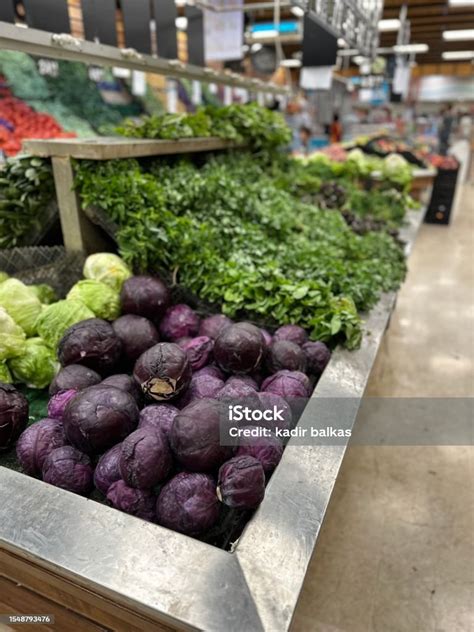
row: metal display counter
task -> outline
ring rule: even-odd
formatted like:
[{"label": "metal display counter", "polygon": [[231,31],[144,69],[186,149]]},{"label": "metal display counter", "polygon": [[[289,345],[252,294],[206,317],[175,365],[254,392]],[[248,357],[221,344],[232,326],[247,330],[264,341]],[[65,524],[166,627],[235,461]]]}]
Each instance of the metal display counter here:
[{"label": "metal display counter", "polygon": [[[231,552],[227,552],[4,468],[0,466],[0,573],[65,606],[111,628],[133,630],[196,629],[219,632],[283,632],[289,628],[298,598],[347,446],[296,446],[290,441],[267,487],[265,498]],[[349,418],[344,421],[345,427],[352,427],[381,341],[395,303],[396,293],[387,293],[366,318],[366,328],[371,334],[364,336],[360,349],[354,352],[336,349],[312,397],[350,398],[354,403],[346,408]],[[424,214],[421,210],[408,213],[406,226],[401,232],[408,256]],[[300,424],[311,414],[309,406],[303,413]]]}]

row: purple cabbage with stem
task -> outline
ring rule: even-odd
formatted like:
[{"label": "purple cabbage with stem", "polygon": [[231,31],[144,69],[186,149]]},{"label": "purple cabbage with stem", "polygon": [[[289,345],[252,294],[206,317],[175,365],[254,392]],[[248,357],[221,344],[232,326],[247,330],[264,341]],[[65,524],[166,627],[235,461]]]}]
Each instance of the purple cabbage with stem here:
[{"label": "purple cabbage with stem", "polygon": [[179,346],[173,343],[159,343],[146,351],[140,356],[135,364],[133,374],[134,378],[141,388],[144,394],[150,398],[159,401],[167,401],[174,398],[186,390],[190,383],[192,374],[192,370],[186,354]]},{"label": "purple cabbage with stem", "polygon": [[222,502],[230,507],[240,509],[253,509],[261,503],[264,497],[265,491],[265,473],[261,463],[258,459],[248,455],[235,456],[220,467],[218,477],[217,496]]}]

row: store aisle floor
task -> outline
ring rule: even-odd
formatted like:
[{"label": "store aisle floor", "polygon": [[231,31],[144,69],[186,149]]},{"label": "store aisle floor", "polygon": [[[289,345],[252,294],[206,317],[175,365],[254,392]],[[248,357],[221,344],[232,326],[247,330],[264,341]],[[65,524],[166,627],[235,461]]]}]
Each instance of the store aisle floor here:
[{"label": "store aisle floor", "polygon": [[[474,449],[469,447],[357,447],[348,449],[294,617],[292,632],[472,632],[474,628],[474,544]],[[396,309],[373,370],[367,392],[369,396],[452,396],[461,397],[474,395],[473,326],[474,286],[474,187],[465,184],[450,227],[423,225],[410,260],[407,280],[400,292]]]}]

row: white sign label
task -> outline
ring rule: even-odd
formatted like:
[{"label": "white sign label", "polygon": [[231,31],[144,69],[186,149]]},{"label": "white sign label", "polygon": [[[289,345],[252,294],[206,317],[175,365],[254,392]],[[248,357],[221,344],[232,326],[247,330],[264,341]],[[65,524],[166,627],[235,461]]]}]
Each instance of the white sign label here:
[{"label": "white sign label", "polygon": [[[209,10],[204,10],[204,29],[205,51],[206,61],[224,61],[241,59],[243,55],[242,49],[243,43],[243,11],[232,11],[220,12]],[[208,0],[208,3],[218,7],[232,6],[233,7],[243,5],[243,0]]]}]

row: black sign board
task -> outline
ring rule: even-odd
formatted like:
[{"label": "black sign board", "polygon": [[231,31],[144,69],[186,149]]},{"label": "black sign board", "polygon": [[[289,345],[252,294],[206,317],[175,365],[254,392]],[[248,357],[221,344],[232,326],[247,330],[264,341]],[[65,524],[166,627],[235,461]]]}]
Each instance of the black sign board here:
[{"label": "black sign board", "polygon": [[304,27],[302,51],[303,51],[302,61],[303,67],[332,66],[336,64],[337,52],[338,48],[337,41],[337,35],[326,26],[321,23],[314,14],[309,13],[304,16]]},{"label": "black sign board", "polygon": [[205,66],[204,41],[204,27],[203,14],[202,10],[196,7],[186,5],[185,10],[185,15],[188,21],[187,28],[188,63],[200,66]]},{"label": "black sign board", "polygon": [[0,21],[8,22],[13,23],[15,22],[15,14],[13,4],[13,0],[0,0]]},{"label": "black sign board", "polygon": [[81,0],[82,13],[85,37],[86,40],[95,41],[96,39],[101,43],[113,46],[117,46],[117,39],[115,18],[116,12],[116,0]]},{"label": "black sign board", "polygon": [[154,19],[156,26],[156,37],[158,56],[168,59],[175,59],[178,57],[177,44],[177,35],[175,22],[177,15],[175,0],[153,0]]},{"label": "black sign board", "polygon": [[121,4],[124,23],[125,37],[126,46],[135,49],[140,52],[149,54],[152,52],[151,43],[151,32],[150,28],[151,12],[150,0],[121,0]]},{"label": "black sign board", "polygon": [[70,27],[67,0],[23,0],[26,16],[26,22],[29,27],[56,33],[70,33]]}]

